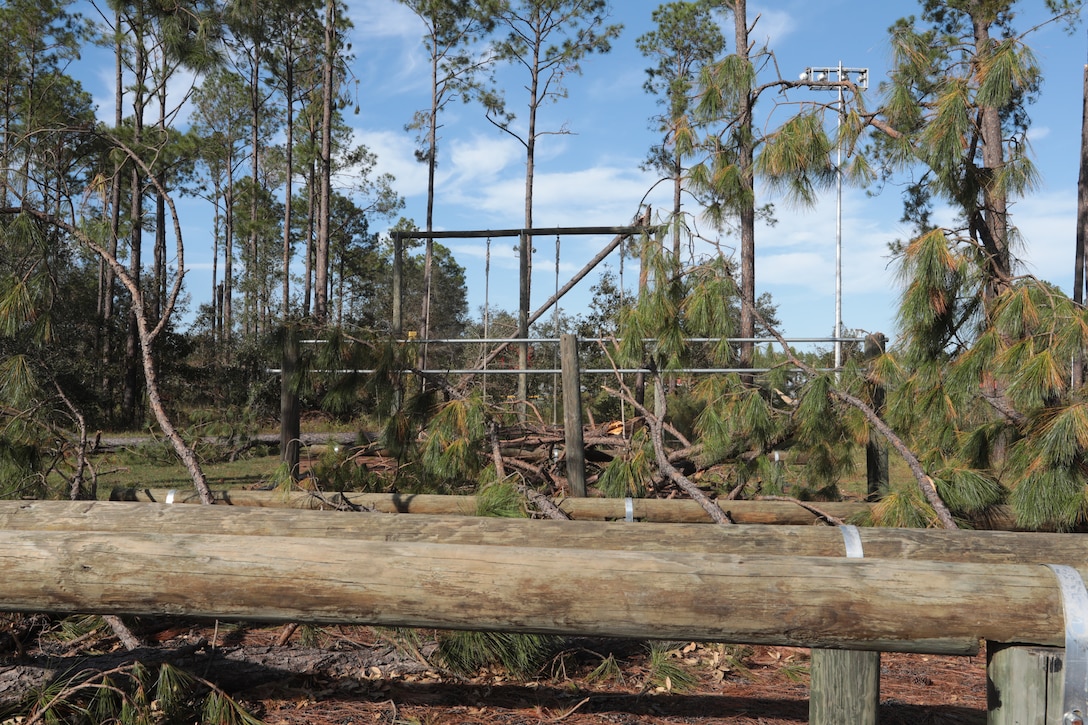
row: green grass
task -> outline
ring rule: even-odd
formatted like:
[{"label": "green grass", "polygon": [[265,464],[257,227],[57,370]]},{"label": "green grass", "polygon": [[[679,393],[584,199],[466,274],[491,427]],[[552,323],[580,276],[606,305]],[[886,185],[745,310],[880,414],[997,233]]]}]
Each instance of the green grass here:
[{"label": "green grass", "polygon": [[[99,497],[108,498],[111,488],[189,488],[192,484],[187,471],[170,450],[163,449],[159,444],[149,443],[146,448],[142,446],[93,457],[93,462],[99,474]],[[215,489],[271,484],[280,462],[278,455],[255,454],[235,461],[202,460],[202,466],[210,486]],[[866,496],[865,459],[864,450],[858,450],[854,468],[839,481],[839,489],[846,499],[860,499]],[[893,452],[889,457],[892,488],[898,483],[913,483],[913,478],[903,459]],[[786,465],[785,478],[800,483],[799,479],[805,475],[803,466]],[[308,456],[312,463],[319,458],[319,454],[313,453]],[[63,491],[65,486],[57,480],[57,489]],[[303,459],[309,454],[304,449]]]},{"label": "green grass", "polygon": [[[186,488],[192,486],[192,480],[184,466],[179,462],[171,464],[153,463],[122,463],[108,458],[96,462],[99,472],[98,484],[100,497],[108,497],[111,488]],[[263,456],[228,462],[201,463],[209,485],[214,489],[268,484],[279,462],[279,456]]]}]

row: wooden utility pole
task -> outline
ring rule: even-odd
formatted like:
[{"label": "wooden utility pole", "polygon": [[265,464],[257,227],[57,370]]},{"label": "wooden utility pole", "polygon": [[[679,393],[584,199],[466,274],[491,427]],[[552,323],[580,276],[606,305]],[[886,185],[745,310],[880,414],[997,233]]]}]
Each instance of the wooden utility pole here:
[{"label": "wooden utility pole", "polygon": [[403,244],[402,237],[394,232],[392,236],[393,252],[392,291],[392,333],[394,338],[400,339],[403,334]]}]

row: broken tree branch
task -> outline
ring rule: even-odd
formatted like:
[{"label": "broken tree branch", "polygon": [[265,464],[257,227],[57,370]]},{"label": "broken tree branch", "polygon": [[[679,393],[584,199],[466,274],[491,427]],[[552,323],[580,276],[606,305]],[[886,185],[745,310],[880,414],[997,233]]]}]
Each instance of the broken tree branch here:
[{"label": "broken tree branch", "polygon": [[[916,480],[923,495],[932,507],[943,527],[947,529],[954,529],[958,528],[949,510],[941,498],[933,480],[925,471],[920,461],[905,443],[877,413],[871,406],[854,396],[831,385],[829,394],[840,401],[862,412],[871,426],[879,432],[896,450],[907,464]],[[745,305],[751,308],[754,316],[777,341],[790,362],[810,376],[817,376],[817,371],[796,356],[779,332],[768,324],[758,310],[744,302]]]}]

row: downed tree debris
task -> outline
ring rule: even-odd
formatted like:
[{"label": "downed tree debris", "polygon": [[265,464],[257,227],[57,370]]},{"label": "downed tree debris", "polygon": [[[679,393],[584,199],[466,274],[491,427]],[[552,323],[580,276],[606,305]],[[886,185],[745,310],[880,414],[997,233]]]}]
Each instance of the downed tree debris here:
[{"label": "downed tree debris", "polygon": [[78,672],[106,671],[137,662],[149,667],[167,663],[215,682],[225,690],[232,692],[300,677],[321,677],[331,679],[356,677],[375,668],[386,674],[420,674],[434,669],[390,643],[381,641],[369,645],[352,642],[350,646],[340,649],[295,646],[283,647],[270,645],[216,646],[201,635],[193,639],[184,636],[160,645],[97,654],[83,653],[51,655],[43,651],[17,658],[14,664],[0,667],[0,713],[13,712],[35,693],[61,678],[69,677]]}]

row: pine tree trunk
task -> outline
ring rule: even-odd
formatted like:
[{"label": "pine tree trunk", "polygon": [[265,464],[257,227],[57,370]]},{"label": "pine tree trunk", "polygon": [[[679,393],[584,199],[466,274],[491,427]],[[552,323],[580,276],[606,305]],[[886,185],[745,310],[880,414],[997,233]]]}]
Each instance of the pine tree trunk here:
[{"label": "pine tree trunk", "polygon": [[[138,308],[138,297],[132,297],[128,320],[122,400],[122,421],[129,427],[136,426],[139,407],[138,402],[140,391],[139,379],[140,345],[137,317],[144,311]],[[143,209],[142,178],[138,167],[133,165],[130,178],[130,227],[129,273],[138,289],[141,284]],[[143,34],[142,19],[138,9],[133,32],[135,77],[133,107],[133,148],[138,149],[143,141],[143,117],[145,100],[142,88],[147,76],[147,60],[143,45]]]},{"label": "pine tree trunk", "polygon": [[[988,253],[987,263],[989,279],[985,291],[986,296],[991,299],[1007,289],[1011,283],[1011,257],[1008,233],[1007,193],[997,180],[1005,163],[1004,155],[1002,123],[999,109],[992,106],[979,106],[979,124],[981,135],[982,172],[988,177],[982,182],[983,200],[982,241]],[[993,42],[989,33],[990,20],[974,16],[973,20],[976,58],[983,59],[991,56]]]},{"label": "pine tree trunk", "polygon": [[[540,47],[539,41],[535,46],[531,77],[528,128],[526,139],[526,164],[524,222],[526,229],[531,229],[533,224],[533,188],[535,168],[536,119],[538,106]],[[529,337],[529,310],[531,302],[531,282],[533,237],[527,233],[523,233],[520,238],[519,255],[519,290],[518,337],[524,340]],[[519,418],[524,421],[528,396],[528,374],[518,375]],[[527,369],[529,345],[525,341],[518,343],[518,361],[520,369]]]},{"label": "pine tree trunk", "polygon": [[[1075,303],[1082,305],[1085,300],[1085,270],[1086,258],[1085,249],[1088,242],[1088,64],[1084,68],[1083,90],[1081,156],[1078,181],[1077,225],[1073,298]],[[1073,387],[1080,387],[1084,381],[1084,357],[1082,354],[1073,364]]]},{"label": "pine tree trunk", "polygon": [[224,199],[225,215],[223,252],[224,256],[223,288],[221,305],[222,327],[222,341],[226,343],[231,342],[233,327],[233,308],[232,304],[233,286],[234,205],[234,196],[233,159],[228,154],[227,175],[227,181]]},{"label": "pine tree trunk", "polygon": [[[312,310],[313,268],[315,233],[315,210],[317,206],[316,170],[312,159],[308,165],[307,176],[307,192],[309,209],[306,225],[306,251],[302,313],[302,317],[309,317]],[[310,131],[310,139],[314,137],[316,129],[311,126]]]},{"label": "pine tree trunk", "polygon": [[[756,302],[755,289],[755,213],[753,129],[753,100],[750,92],[745,95],[738,122],[739,134],[738,164],[741,172],[742,193],[745,197],[740,212],[741,263],[741,295],[742,299],[739,334],[743,338],[753,338],[755,331],[755,320],[753,314]],[[736,52],[745,62],[749,61],[749,46],[746,7],[746,0],[733,0]],[[754,345],[750,342],[743,342],[740,346],[739,367],[746,368],[751,367]]]},{"label": "pine tree trunk", "polygon": [[[114,316],[114,299],[115,277],[113,269],[109,264],[102,263],[102,293],[100,323],[101,337],[99,349],[102,391],[115,391],[113,372],[111,368],[113,349],[110,327]],[[121,206],[121,188],[123,181],[123,164],[118,164],[115,168],[111,184],[109,253],[116,258],[120,231]],[[123,108],[124,82],[123,71],[123,49],[119,39],[115,43],[115,128],[121,128],[124,119]],[[120,27],[121,17],[119,9],[115,14],[116,27]],[[111,402],[115,402],[115,398],[110,394]]]},{"label": "pine tree trunk", "polygon": [[257,247],[258,243],[257,222],[258,211],[257,191],[259,187],[260,132],[261,110],[260,61],[263,52],[258,43],[254,45],[253,58],[249,82],[250,104],[250,137],[251,165],[250,172],[252,188],[250,195],[249,211],[251,227],[247,244],[246,261],[244,273],[249,282],[244,289],[243,322],[245,333],[256,336],[257,332],[257,319],[259,312],[259,296],[256,276],[258,261]]},{"label": "pine tree trunk", "polygon": [[[433,231],[433,218],[437,146],[438,86],[438,65],[439,53],[437,37],[432,37],[432,103],[428,120],[428,190],[425,227],[427,232]],[[431,335],[430,319],[431,315],[433,260],[433,240],[429,235],[425,241],[425,251],[422,306],[421,313],[421,339],[428,340]],[[428,369],[428,346],[424,342],[420,364],[421,369]]]},{"label": "pine tree trunk", "polygon": [[324,324],[328,318],[328,289],[331,197],[332,137],[333,104],[335,100],[334,85],[334,55],[336,48],[336,0],[328,0],[326,6],[324,55],[323,64],[322,117],[320,153],[320,189],[318,226],[315,253],[314,316],[318,324]]},{"label": "pine tree trunk", "polygon": [[282,253],[282,318],[285,322],[289,318],[290,294],[290,276],[293,178],[293,136],[294,114],[293,95],[294,91],[293,70],[288,62],[285,73],[286,119],[286,179],[283,246]]}]

